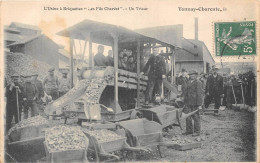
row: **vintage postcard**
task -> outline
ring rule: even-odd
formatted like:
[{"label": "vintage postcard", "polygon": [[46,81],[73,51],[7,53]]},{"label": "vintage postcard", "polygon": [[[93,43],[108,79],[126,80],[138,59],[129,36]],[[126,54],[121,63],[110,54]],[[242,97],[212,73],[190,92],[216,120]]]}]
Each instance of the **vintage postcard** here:
[{"label": "vintage postcard", "polygon": [[260,2],[256,0],[194,0],[190,1],[170,0],[128,0],[44,1],[9,1],[0,1],[1,18],[0,23],[1,48],[0,71],[1,90],[0,101],[0,126],[0,162],[111,162],[259,162],[259,92]]}]

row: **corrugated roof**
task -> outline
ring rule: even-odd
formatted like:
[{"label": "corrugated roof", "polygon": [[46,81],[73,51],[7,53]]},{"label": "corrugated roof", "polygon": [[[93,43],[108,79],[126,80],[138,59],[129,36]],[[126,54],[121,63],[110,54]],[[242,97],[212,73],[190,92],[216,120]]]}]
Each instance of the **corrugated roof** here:
[{"label": "corrugated roof", "polygon": [[18,41],[9,45],[8,46],[8,47],[13,46],[24,44],[25,44],[34,40],[35,39],[40,37],[44,35],[42,34],[40,34],[38,35],[24,39],[20,41]]},{"label": "corrugated roof", "polygon": [[138,38],[144,41],[150,41],[156,43],[156,42],[162,44],[166,45],[171,46],[170,44],[163,42],[160,40],[146,36],[143,35],[128,29],[124,27],[99,22],[86,19],[86,20],[83,21],[73,26],[63,30],[57,33],[57,35],[73,38],[73,39],[86,40],[87,36],[90,31],[92,35],[92,41],[99,44],[110,45],[110,47],[113,43],[113,39],[110,33],[110,32],[115,33],[116,33],[120,36],[118,38],[122,43],[123,41],[128,42],[134,42]]},{"label": "corrugated roof", "polygon": [[18,35],[20,34],[15,34],[7,32],[5,32],[4,35],[4,40],[7,41],[11,41],[18,42],[23,40],[27,37],[26,36]]},{"label": "corrugated roof", "polygon": [[40,31],[42,30],[38,27],[33,25],[25,24],[16,22],[12,22],[14,23],[11,23],[9,27],[12,27],[13,25],[17,27],[29,29],[34,30]]},{"label": "corrugated roof", "polygon": [[182,47],[183,28],[183,25],[179,24],[178,25],[174,25],[162,26],[146,28],[139,29],[133,30],[135,31],[146,36],[152,37],[167,43],[175,46],[176,47]]}]

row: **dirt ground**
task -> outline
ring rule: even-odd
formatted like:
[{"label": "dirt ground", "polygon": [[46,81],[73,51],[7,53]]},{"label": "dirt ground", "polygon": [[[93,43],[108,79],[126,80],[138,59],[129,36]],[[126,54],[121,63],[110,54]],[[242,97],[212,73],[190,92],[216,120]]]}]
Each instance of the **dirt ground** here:
[{"label": "dirt ground", "polygon": [[[196,162],[200,161],[207,162],[229,162],[252,161],[256,161],[256,131],[255,127],[256,119],[256,113],[254,113],[243,111],[243,112],[231,110],[224,110],[226,111],[221,111],[219,117],[212,114],[201,115],[201,121],[202,133],[201,137],[204,137],[205,141],[201,141],[202,145],[201,148],[194,149],[185,151],[178,151],[174,149],[165,147],[161,147],[161,151],[164,157],[160,159],[157,149],[153,147],[153,152],[147,155],[140,157],[140,161],[157,161],[190,162]],[[164,137],[170,138],[176,135],[181,135],[182,131],[179,127],[175,127],[167,133],[170,133]],[[189,137],[189,139],[194,139],[194,137]],[[185,125],[185,121],[181,123]]]}]

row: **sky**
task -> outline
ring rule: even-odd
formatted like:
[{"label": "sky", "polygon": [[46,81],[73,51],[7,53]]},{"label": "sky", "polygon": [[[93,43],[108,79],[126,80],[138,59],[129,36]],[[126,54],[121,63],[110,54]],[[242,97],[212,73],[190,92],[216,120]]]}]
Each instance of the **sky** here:
[{"label": "sky", "polygon": [[[89,0],[85,1],[76,1],[70,2],[52,1],[20,2],[22,1],[8,2],[3,2],[2,9],[1,20],[3,25],[8,25],[12,22],[17,22],[39,26],[43,32],[57,43],[64,45],[67,49],[69,43],[68,40],[63,37],[56,35],[56,33],[66,28],[74,25],[86,19],[122,26],[132,30],[140,28],[169,25],[183,24],[183,36],[188,39],[194,39],[194,18],[198,16],[198,30],[199,40],[203,41],[217,62],[219,59],[214,57],[213,26],[213,22],[229,21],[257,20],[256,13],[259,12],[254,4],[256,1],[249,0],[245,1],[233,0],[226,1],[220,0],[211,1],[201,0],[193,0],[189,1],[185,0],[180,1],[178,0],[152,0],[143,0],[145,1],[137,0],[121,0],[91,1]],[[194,7],[213,8],[217,7],[221,9],[226,8],[227,10],[222,12],[204,11],[191,12],[187,11],[180,11],[180,8],[192,8]],[[64,7],[79,8],[86,8],[83,10],[70,11],[68,10],[47,10],[48,7],[57,8],[59,9]],[[111,10],[105,10],[105,8],[119,8],[119,11]],[[137,10],[136,7],[147,8],[147,10]],[[134,10],[128,11],[130,6],[136,10]],[[120,7],[127,8],[128,10],[121,10]],[[99,6],[104,10],[96,10]],[[87,10],[93,8],[95,9],[95,10]]]}]

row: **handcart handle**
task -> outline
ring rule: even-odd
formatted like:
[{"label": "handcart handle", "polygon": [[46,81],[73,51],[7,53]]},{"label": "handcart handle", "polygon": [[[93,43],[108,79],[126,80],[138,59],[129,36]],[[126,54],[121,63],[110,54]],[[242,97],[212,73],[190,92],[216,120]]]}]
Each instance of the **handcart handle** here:
[{"label": "handcart handle", "polygon": [[117,160],[120,160],[120,157],[116,155],[108,153],[99,153],[100,156],[105,157],[113,157]]}]

